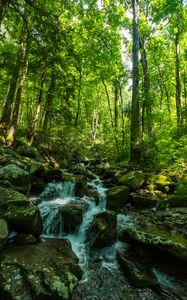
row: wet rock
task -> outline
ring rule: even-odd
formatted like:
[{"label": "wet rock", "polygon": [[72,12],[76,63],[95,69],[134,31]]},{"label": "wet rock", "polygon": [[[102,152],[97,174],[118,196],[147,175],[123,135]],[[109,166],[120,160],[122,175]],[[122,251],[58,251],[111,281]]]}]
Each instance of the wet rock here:
[{"label": "wet rock", "polygon": [[165,201],[158,198],[154,198],[156,197],[150,195],[148,196],[143,196],[137,193],[133,192],[130,195],[132,200],[132,204],[138,209],[143,209],[147,208],[156,207],[160,206],[161,201]]},{"label": "wet rock", "polygon": [[24,245],[33,244],[37,242],[37,241],[36,237],[31,234],[17,234],[14,240],[14,243],[20,245]]},{"label": "wet rock", "polygon": [[145,181],[145,176],[143,172],[141,171],[131,171],[119,178],[119,184],[128,186],[132,191],[135,190],[139,189],[143,184]]},{"label": "wet rock", "polygon": [[102,248],[107,246],[113,244],[116,238],[117,230],[116,225],[117,227],[117,217],[115,213],[113,212],[108,211],[106,212],[102,212],[96,215],[89,228],[88,231],[87,237],[91,248]]},{"label": "wet rock", "polygon": [[32,175],[39,176],[45,171],[45,168],[43,164],[39,162],[35,161],[33,161],[30,166],[30,172]]},{"label": "wet rock", "polygon": [[87,191],[87,196],[91,198],[92,198],[96,205],[100,204],[99,203],[99,199],[100,200],[99,194],[97,190],[98,189],[91,189]]},{"label": "wet rock", "polygon": [[75,196],[83,197],[86,194],[87,190],[87,180],[85,176],[81,175],[75,175]]},{"label": "wet rock", "polygon": [[38,151],[35,147],[24,145],[17,147],[17,149],[16,150],[19,155],[24,156],[38,160],[40,159],[40,156]]},{"label": "wet rock", "polygon": [[31,187],[30,192],[32,194],[39,194],[43,192],[46,186],[46,184],[44,180],[44,179],[39,177],[33,176],[32,179]]},{"label": "wet rock", "polygon": [[158,286],[158,282],[155,275],[154,274],[151,269],[151,266],[147,264],[147,262],[142,257],[138,257],[137,255],[133,253],[133,250],[129,247],[124,249],[118,249],[116,254],[117,260],[122,269],[124,273],[127,277],[132,285],[136,287],[143,287],[141,288],[149,287],[153,287]]},{"label": "wet rock", "polygon": [[7,220],[1,219],[0,220],[0,250],[5,246],[8,240],[9,231],[7,222],[5,221]]},{"label": "wet rock", "polygon": [[130,228],[123,230],[123,233],[121,233],[122,241],[129,242],[129,243],[141,245],[141,246],[163,255],[167,257],[173,258],[180,261],[187,262],[187,240],[181,236],[177,234],[167,234],[166,232],[152,229],[151,232],[142,231],[137,229]]},{"label": "wet rock", "polygon": [[79,202],[76,203],[75,200],[73,203],[71,200],[71,202],[64,205],[59,208],[62,218],[63,216],[64,228],[64,232],[66,233],[75,232],[82,222],[83,218],[83,215],[86,209],[85,208],[84,204]]},{"label": "wet rock", "polygon": [[30,173],[17,166],[13,164],[10,164],[0,168],[0,176],[1,180],[6,180],[10,182],[15,188],[16,189],[25,192],[28,190],[30,183]]},{"label": "wet rock", "polygon": [[7,222],[11,230],[22,233],[30,233],[37,236],[41,234],[42,230],[42,223],[40,214],[38,208],[34,205],[22,194],[16,191],[9,189],[1,187],[0,188],[0,218],[4,218]]},{"label": "wet rock", "polygon": [[107,209],[117,212],[121,212],[119,211],[128,203],[129,199],[129,188],[125,186],[115,186],[117,187],[113,187],[109,189],[108,188],[107,195],[107,200],[106,205]]},{"label": "wet rock", "polygon": [[82,271],[78,264],[78,259],[72,251],[70,243],[66,240],[54,239],[43,239],[40,243],[29,245],[11,245],[2,251],[0,257],[0,295],[3,300],[14,299],[57,299],[62,300],[69,299],[72,293],[82,276]]},{"label": "wet rock", "polygon": [[62,170],[60,169],[48,169],[44,171],[41,175],[42,178],[44,179],[45,183],[49,183],[53,181],[57,181],[58,182],[62,181]]}]

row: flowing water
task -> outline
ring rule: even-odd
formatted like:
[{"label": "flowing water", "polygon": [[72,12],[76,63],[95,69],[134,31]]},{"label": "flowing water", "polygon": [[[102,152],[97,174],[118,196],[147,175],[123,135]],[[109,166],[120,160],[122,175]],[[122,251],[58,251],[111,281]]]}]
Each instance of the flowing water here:
[{"label": "flowing water", "polygon": [[[71,243],[73,250],[79,258],[80,264],[84,272],[83,278],[76,290],[73,296],[73,300],[121,300],[149,300],[166,299],[175,300],[179,299],[186,300],[185,293],[185,289],[173,279],[156,269],[152,269],[165,293],[159,295],[151,289],[136,289],[131,286],[119,268],[115,258],[116,254],[116,249],[120,247],[122,243],[118,241],[111,246],[98,250],[90,250],[86,238],[86,233],[95,215],[106,210],[106,189],[98,177],[88,183],[88,190],[96,190],[99,196],[99,204],[97,205],[92,197],[85,196],[81,198],[75,196],[75,184],[71,182],[59,183],[50,183],[45,190],[40,196],[40,202],[38,206],[40,210],[43,222],[43,236],[61,238],[67,238]],[[85,208],[82,224],[74,232],[68,233],[64,233],[64,219],[59,209],[70,203],[81,203]],[[130,215],[126,215],[118,214],[117,221],[118,231],[124,228],[134,226],[135,222]]]}]

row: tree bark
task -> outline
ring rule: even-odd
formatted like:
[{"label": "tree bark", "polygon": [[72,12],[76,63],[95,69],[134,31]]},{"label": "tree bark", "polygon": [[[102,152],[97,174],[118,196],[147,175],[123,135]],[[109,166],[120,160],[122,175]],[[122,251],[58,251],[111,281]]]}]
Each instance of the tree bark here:
[{"label": "tree bark", "polygon": [[45,78],[45,69],[44,69],[41,75],[40,85],[40,89],[39,93],[37,106],[35,116],[33,123],[32,129],[31,136],[29,144],[32,145],[35,137],[36,131],[37,126],[40,113],[41,107],[42,98],[43,94],[43,89]]},{"label": "tree bark", "polygon": [[0,26],[3,19],[5,7],[8,1],[9,0],[0,0]]},{"label": "tree bark", "polygon": [[53,68],[51,76],[51,80],[47,96],[46,103],[46,109],[44,119],[43,129],[44,137],[46,137],[49,123],[51,118],[52,110],[52,106],[54,94],[56,84],[55,69],[56,68]]},{"label": "tree bark", "polygon": [[153,140],[155,139],[155,135],[154,128],[152,112],[152,101],[150,91],[150,80],[148,66],[147,56],[145,47],[145,43],[143,38],[140,38],[141,59],[141,61],[143,72],[143,79],[144,97],[144,101],[146,112],[146,120],[148,132],[149,137]]},{"label": "tree bark", "polygon": [[133,160],[138,160],[139,158],[139,152],[138,147],[140,131],[140,124],[139,120],[140,116],[139,109],[139,1],[137,0],[132,0],[133,16],[133,37],[132,58],[132,62],[133,66],[132,73],[132,79],[133,83],[132,90],[132,98],[131,119],[131,132],[130,151],[130,159]]}]

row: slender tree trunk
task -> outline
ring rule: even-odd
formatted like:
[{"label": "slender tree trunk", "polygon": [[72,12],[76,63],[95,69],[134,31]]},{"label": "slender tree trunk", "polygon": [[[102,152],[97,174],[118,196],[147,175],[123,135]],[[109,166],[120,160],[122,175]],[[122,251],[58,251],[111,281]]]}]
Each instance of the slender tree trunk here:
[{"label": "slender tree trunk", "polygon": [[118,83],[119,87],[119,91],[121,103],[121,110],[122,126],[122,148],[124,148],[125,144],[125,118],[124,105],[123,96],[121,86],[119,81]]},{"label": "slender tree trunk", "polygon": [[6,3],[7,5],[8,0],[0,0],[0,26],[3,19],[5,7]]},{"label": "slender tree trunk", "polygon": [[185,133],[187,133],[187,95],[186,82],[187,78],[186,77],[186,73],[184,73],[183,83],[184,87],[184,102],[185,100],[184,105],[184,111],[185,125]]},{"label": "slender tree trunk", "polygon": [[133,160],[138,160],[139,158],[139,152],[138,147],[140,131],[140,124],[139,120],[140,116],[139,109],[139,1],[137,0],[132,0],[133,16],[133,38],[132,57],[132,61],[133,65],[132,76],[133,83],[132,94],[132,99],[131,120],[131,133],[130,154],[130,159]]},{"label": "slender tree trunk", "polygon": [[177,34],[176,32],[175,41],[175,71],[176,89],[176,105],[177,123],[177,135],[180,136],[182,132],[182,125],[181,106],[181,93],[180,74],[180,49],[179,45],[180,29],[180,15],[178,15]]},{"label": "slender tree trunk", "polygon": [[114,124],[116,132],[118,131],[118,102],[119,100],[118,87],[117,83],[115,83],[114,88]]},{"label": "slender tree trunk", "polygon": [[114,133],[116,145],[117,152],[119,150],[118,147],[118,143],[117,134],[115,128],[114,120],[113,119],[112,110],[111,106],[110,99],[107,87],[105,82],[103,78],[102,80],[105,90],[107,98],[108,104],[109,109],[110,117],[112,128],[114,131]]},{"label": "slender tree trunk", "polygon": [[93,112],[92,121],[92,145],[94,145],[96,137],[96,134],[98,126],[99,120],[99,114],[96,110],[96,112]]},{"label": "slender tree trunk", "polygon": [[20,43],[19,50],[18,50],[16,62],[13,72],[9,87],[3,110],[3,111],[1,119],[1,123],[4,124],[5,127],[9,127],[11,122],[11,120],[12,108],[16,93],[17,85],[17,84],[19,77],[20,68],[24,54],[25,45],[27,33],[26,34],[26,29],[25,24],[23,24],[20,39]]},{"label": "slender tree trunk", "polygon": [[79,78],[78,93],[78,103],[76,115],[74,126],[77,127],[78,125],[80,111],[81,105],[81,97],[82,81],[82,69],[80,69],[79,72]]},{"label": "slender tree trunk", "polygon": [[52,111],[52,105],[54,94],[56,84],[55,69],[54,67],[52,73],[51,77],[51,81],[48,92],[46,102],[46,109],[44,119],[43,129],[44,137],[46,137],[48,128],[48,126],[50,122]]},{"label": "slender tree trunk", "polygon": [[147,57],[144,40],[140,38],[141,57],[141,61],[143,72],[143,78],[144,96],[144,101],[146,112],[146,118],[148,133],[149,137],[153,140],[155,139],[155,135],[154,128],[152,112],[152,101],[150,91],[150,81],[149,74]]},{"label": "slender tree trunk", "polygon": [[40,113],[41,108],[41,104],[43,92],[43,88],[45,79],[45,69],[44,69],[41,75],[40,85],[40,89],[39,93],[37,106],[35,115],[32,128],[31,136],[30,141],[30,145],[32,145],[32,143],[33,143],[36,132],[36,130],[37,126]]}]

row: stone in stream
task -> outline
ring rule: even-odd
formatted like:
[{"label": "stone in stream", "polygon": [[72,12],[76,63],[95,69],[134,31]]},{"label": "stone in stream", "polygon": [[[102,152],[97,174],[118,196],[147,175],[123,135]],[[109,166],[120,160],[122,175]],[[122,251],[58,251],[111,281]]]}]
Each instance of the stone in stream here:
[{"label": "stone in stream", "polygon": [[0,219],[0,250],[5,246],[8,240],[9,231],[7,222],[4,219]]},{"label": "stone in stream", "polygon": [[5,300],[14,299],[23,299],[27,300],[36,299],[41,299],[68,300],[82,276],[82,271],[78,263],[79,263],[78,259],[71,249],[71,245],[69,241],[61,239],[46,239],[42,238],[41,242],[30,245],[8,245],[0,254],[0,291],[1,299]]},{"label": "stone in stream", "polygon": [[124,207],[129,201],[129,188],[125,186],[115,186],[117,187],[113,187],[109,189],[108,189],[107,193],[106,208],[113,211],[117,212],[121,212],[119,211],[124,208]]},{"label": "stone in stream", "polygon": [[123,230],[123,233],[121,233],[121,240],[135,245],[140,245],[146,249],[149,249],[154,252],[158,253],[158,257],[159,259],[159,254],[164,255],[168,258],[172,258],[176,260],[181,261],[185,263],[187,262],[187,241],[185,238],[178,234],[168,234],[165,232],[160,230],[154,229],[156,230],[153,229],[149,232],[144,230],[138,229],[128,228]]},{"label": "stone in stream", "polygon": [[40,235],[42,231],[42,222],[39,210],[37,207],[22,194],[16,191],[2,187],[0,187],[0,217],[6,220],[10,228],[10,230],[15,231],[21,233],[30,233],[36,236]]},{"label": "stone in stream", "polygon": [[105,211],[107,212],[102,212],[97,214],[91,224],[88,230],[87,237],[91,248],[101,248],[105,247],[114,243],[116,239],[117,229],[117,217],[115,213],[110,211]]},{"label": "stone in stream", "polygon": [[145,259],[138,254],[131,248],[130,247],[126,247],[123,249],[118,249],[117,251],[116,258],[124,273],[127,277],[129,281],[133,286],[145,288],[146,287],[155,287],[159,285],[156,277],[153,272],[152,273],[151,266],[145,261],[146,257]]},{"label": "stone in stream", "polygon": [[86,210],[84,203],[73,201],[70,202],[64,205],[59,208],[60,213],[63,218],[64,228],[64,232],[66,233],[75,232],[78,227],[79,227],[83,220],[83,215]]}]

